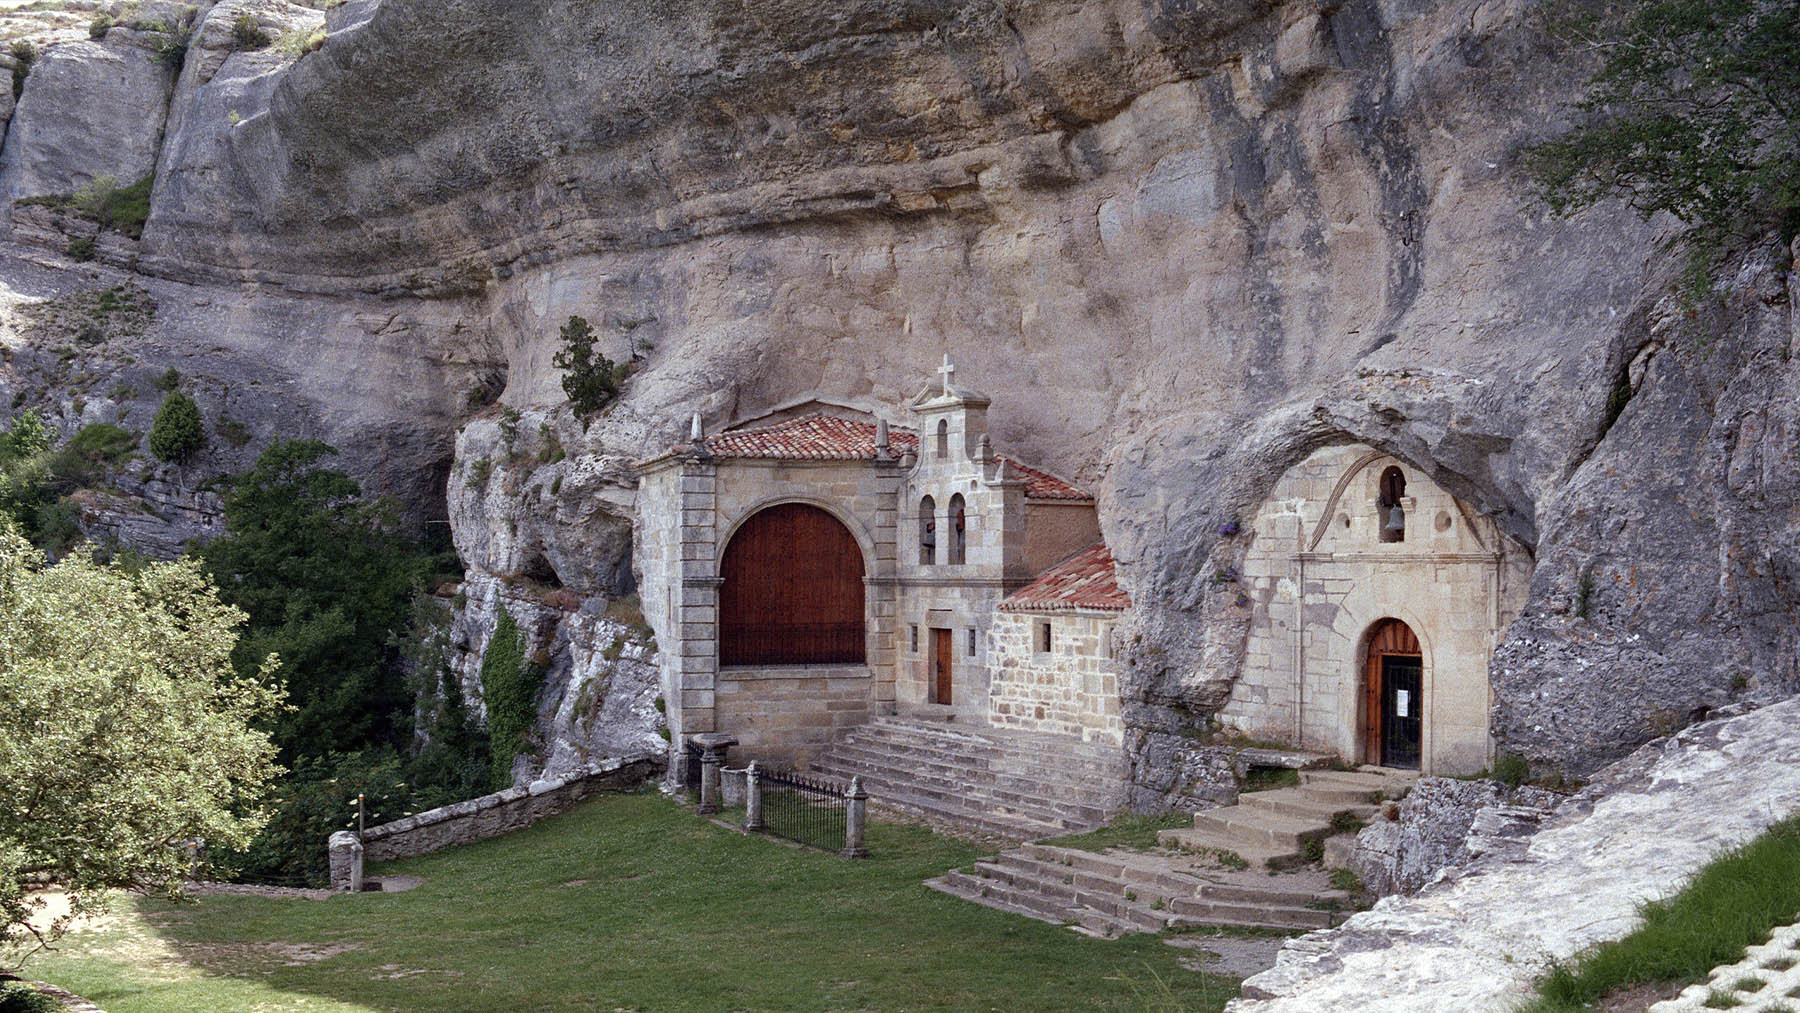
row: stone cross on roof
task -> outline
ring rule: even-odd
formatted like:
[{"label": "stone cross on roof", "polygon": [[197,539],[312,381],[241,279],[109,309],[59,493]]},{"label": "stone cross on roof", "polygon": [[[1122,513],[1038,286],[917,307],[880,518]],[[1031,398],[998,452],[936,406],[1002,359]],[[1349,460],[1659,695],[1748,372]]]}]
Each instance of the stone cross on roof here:
[{"label": "stone cross on roof", "polygon": [[956,370],[947,353],[943,356],[943,363],[937,370],[943,377],[943,395],[949,397],[952,393],[951,380]]}]

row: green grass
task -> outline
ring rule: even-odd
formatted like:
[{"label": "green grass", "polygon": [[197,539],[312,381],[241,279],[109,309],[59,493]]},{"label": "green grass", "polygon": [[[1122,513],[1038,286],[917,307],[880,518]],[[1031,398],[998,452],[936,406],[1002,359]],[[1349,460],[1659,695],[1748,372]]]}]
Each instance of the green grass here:
[{"label": "green grass", "polygon": [[507,837],[376,868],[372,875],[421,875],[425,884],[406,893],[340,896],[324,901],[211,896],[187,907],[136,899],[108,926],[73,937],[60,952],[32,962],[28,973],[85,995],[112,1013],[231,1010],[511,1010],[1142,1009],[1146,1004],[1215,1011],[1235,992],[1235,983],[1182,969],[1178,952],[1151,935],[1101,941],[934,893],[921,880],[975,860],[978,850],[917,828],[875,823],[869,830],[870,859],[855,862],[732,833],[653,794],[606,797]]},{"label": "green grass", "polygon": [[1191,828],[1194,824],[1193,814],[1184,811],[1152,814],[1123,813],[1109,823],[1092,831],[1044,840],[1043,844],[1095,852],[1114,847],[1147,850],[1158,847],[1157,832],[1163,830]]},{"label": "green grass", "polygon": [[1623,939],[1604,944],[1551,971],[1539,984],[1540,999],[1528,1013],[1553,1013],[1583,1009],[1613,989],[1642,983],[1665,982],[1690,983],[1702,981],[1713,967],[1741,960],[1745,947],[1765,941],[1772,928],[1792,923],[1800,912],[1800,817],[1791,817],[1744,846],[1725,853],[1701,870],[1687,886],[1670,898],[1643,906],[1644,925]]}]

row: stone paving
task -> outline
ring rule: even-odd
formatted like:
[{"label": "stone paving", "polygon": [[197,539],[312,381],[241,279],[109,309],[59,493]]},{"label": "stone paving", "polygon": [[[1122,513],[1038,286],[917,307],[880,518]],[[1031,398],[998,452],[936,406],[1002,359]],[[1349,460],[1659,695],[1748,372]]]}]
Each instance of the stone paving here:
[{"label": "stone paving", "polygon": [[1728,1008],[1746,1013],[1773,1013],[1777,1011],[1800,1011],[1800,923],[1774,929],[1768,942],[1747,948],[1744,958],[1736,963],[1715,968],[1709,975],[1707,982],[1687,987],[1675,998],[1649,1006],[1650,1013],[1695,1013],[1709,1009]]}]

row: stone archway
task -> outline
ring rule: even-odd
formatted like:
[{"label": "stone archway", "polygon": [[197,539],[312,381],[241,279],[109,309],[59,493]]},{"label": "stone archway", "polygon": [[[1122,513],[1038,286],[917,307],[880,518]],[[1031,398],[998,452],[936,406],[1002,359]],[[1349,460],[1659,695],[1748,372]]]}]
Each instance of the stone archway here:
[{"label": "stone archway", "polygon": [[721,559],[718,612],[720,665],[755,665],[858,664],[865,660],[864,558],[856,538],[846,526],[822,508],[801,503],[781,503],[756,512],[734,531]]},{"label": "stone archway", "polygon": [[1403,621],[1390,617],[1377,621],[1368,631],[1362,669],[1361,720],[1362,753],[1364,762],[1403,769],[1419,769],[1423,753],[1426,702],[1423,652],[1417,634]]}]

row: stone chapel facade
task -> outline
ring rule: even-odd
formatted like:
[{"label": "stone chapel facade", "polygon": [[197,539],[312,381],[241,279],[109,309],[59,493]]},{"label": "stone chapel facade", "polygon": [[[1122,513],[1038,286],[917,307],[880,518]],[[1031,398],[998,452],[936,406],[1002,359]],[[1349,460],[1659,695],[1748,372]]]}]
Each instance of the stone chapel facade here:
[{"label": "stone chapel facade", "polygon": [[659,634],[672,741],[701,732],[731,733],[745,758],[802,766],[842,732],[879,714],[912,714],[974,726],[1001,726],[1117,745],[1123,740],[1109,630],[1129,602],[1118,589],[1100,538],[1093,498],[1064,480],[996,454],[987,431],[988,398],[944,381],[912,402],[906,425],[846,406],[810,400],[690,441],[638,466],[638,558],[645,614]]},{"label": "stone chapel facade", "polygon": [[1220,716],[1232,728],[1359,762],[1448,774],[1474,774],[1491,762],[1489,663],[1498,637],[1523,604],[1531,571],[1530,559],[1496,527],[1407,463],[1364,445],[1351,444],[1318,450],[1280,478],[1255,517],[1242,578],[1253,613],[1244,667]]}]

